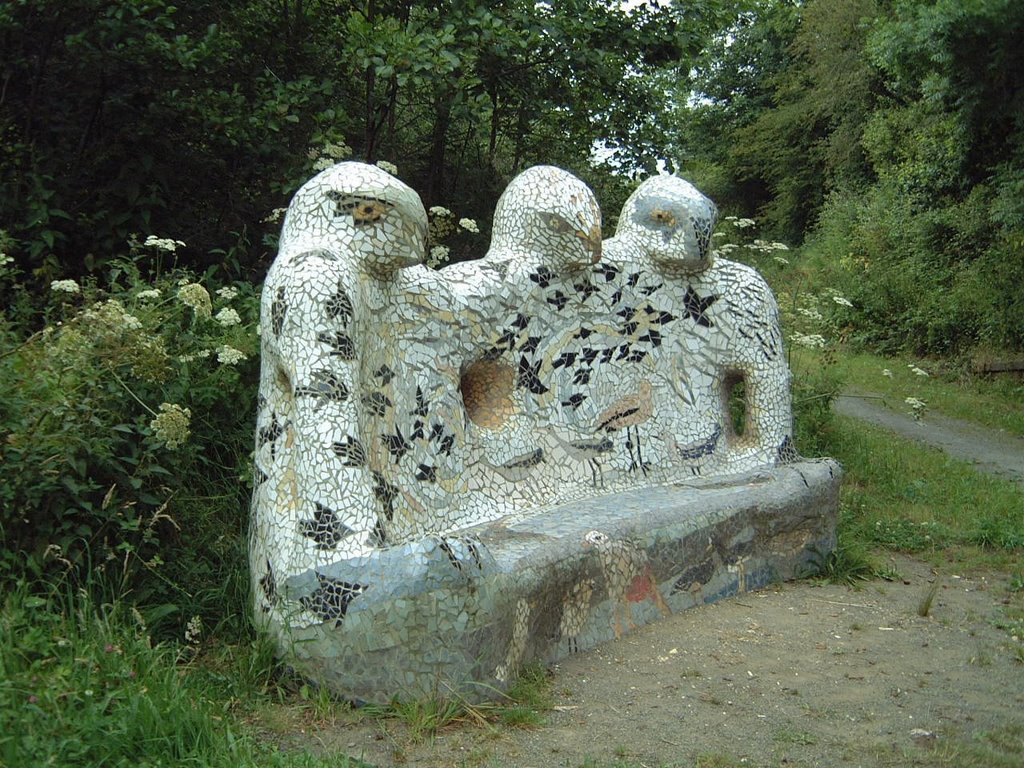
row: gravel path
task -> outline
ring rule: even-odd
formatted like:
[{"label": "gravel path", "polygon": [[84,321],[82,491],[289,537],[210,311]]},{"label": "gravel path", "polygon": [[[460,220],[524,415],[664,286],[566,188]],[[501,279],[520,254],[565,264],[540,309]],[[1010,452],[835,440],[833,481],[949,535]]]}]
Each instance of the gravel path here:
[{"label": "gravel path", "polygon": [[918,421],[887,406],[884,397],[870,393],[849,393],[840,395],[835,404],[836,412],[886,428],[908,438],[936,447],[956,458],[970,462],[979,470],[1012,480],[1024,487],[1024,438],[944,416],[938,413],[928,412]]}]

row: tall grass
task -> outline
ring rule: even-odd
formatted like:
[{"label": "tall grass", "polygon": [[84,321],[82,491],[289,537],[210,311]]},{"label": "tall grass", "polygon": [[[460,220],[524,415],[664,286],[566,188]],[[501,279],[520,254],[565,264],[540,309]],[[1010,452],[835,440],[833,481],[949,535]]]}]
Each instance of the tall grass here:
[{"label": "tall grass", "polygon": [[271,655],[258,645],[240,649],[228,675],[216,673],[215,668],[189,661],[194,652],[181,644],[153,644],[142,616],[122,603],[96,604],[86,592],[58,591],[45,598],[21,585],[6,596],[0,615],[0,764],[7,766],[176,766],[312,768],[358,765],[342,755],[317,759],[305,754],[279,752],[257,741],[243,726],[234,708],[241,697],[260,697],[272,668]]}]

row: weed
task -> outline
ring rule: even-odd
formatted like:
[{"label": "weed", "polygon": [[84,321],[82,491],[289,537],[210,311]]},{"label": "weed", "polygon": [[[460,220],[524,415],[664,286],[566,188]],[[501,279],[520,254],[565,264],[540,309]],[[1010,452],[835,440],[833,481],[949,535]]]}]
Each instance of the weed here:
[{"label": "weed", "polygon": [[925,595],[919,603],[917,609],[917,615],[921,617],[928,617],[931,611],[934,599],[941,584],[941,580],[936,578]]},{"label": "weed", "polygon": [[541,665],[531,664],[523,668],[515,682],[506,693],[507,698],[518,705],[538,710],[548,710],[552,707],[551,694],[551,676],[547,669]]},{"label": "weed", "polygon": [[438,730],[464,716],[466,712],[464,705],[456,700],[440,698],[428,698],[430,699],[393,700],[389,708],[389,713],[406,724],[415,740],[436,734]]},{"label": "weed", "polygon": [[154,644],[145,627],[124,604],[96,604],[84,590],[53,592],[42,598],[21,584],[6,595],[0,614],[0,703],[0,765],[199,765],[221,767],[319,768],[358,765],[340,754],[322,758],[278,752],[258,743],[237,720],[232,710],[233,695],[251,693],[229,686],[227,696],[219,676],[192,663],[179,664],[180,648],[175,644]]},{"label": "weed", "polygon": [[784,744],[793,744],[806,746],[817,744],[817,738],[811,733],[800,731],[793,731],[786,729],[781,729],[772,734],[773,741]]},{"label": "weed", "polygon": [[842,537],[837,548],[827,554],[819,551],[812,552],[813,573],[829,583],[853,586],[872,578],[877,574],[877,568],[862,545],[855,542],[848,542]]}]

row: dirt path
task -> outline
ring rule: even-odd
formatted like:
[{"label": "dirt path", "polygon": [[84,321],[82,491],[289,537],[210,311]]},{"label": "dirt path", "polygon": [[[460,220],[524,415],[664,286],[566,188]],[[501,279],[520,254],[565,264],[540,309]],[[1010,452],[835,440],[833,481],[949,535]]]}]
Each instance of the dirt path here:
[{"label": "dirt path", "polygon": [[975,464],[978,470],[1002,476],[1024,486],[1024,438],[927,411],[920,421],[886,406],[882,397],[871,393],[851,393],[842,395],[836,400],[835,409],[838,413],[856,418],[892,430],[903,436],[937,447],[954,457]]},{"label": "dirt path", "polygon": [[[965,577],[951,573],[937,575],[921,562],[902,558],[892,563],[900,577],[872,584],[861,590],[804,582],[783,585],[691,611],[645,627],[628,637],[561,663],[553,672],[554,706],[541,729],[523,730],[459,723],[442,730],[433,740],[413,738],[405,725],[394,719],[306,726],[301,743],[342,750],[375,766],[505,766],[512,768],[559,766],[691,766],[702,756],[717,755],[722,766],[929,765],[953,741],[1004,728],[1024,727],[1024,665],[1015,659],[1011,637],[997,626],[1009,597],[1002,577]],[[918,615],[918,607],[934,586],[936,590],[928,617]]]}]

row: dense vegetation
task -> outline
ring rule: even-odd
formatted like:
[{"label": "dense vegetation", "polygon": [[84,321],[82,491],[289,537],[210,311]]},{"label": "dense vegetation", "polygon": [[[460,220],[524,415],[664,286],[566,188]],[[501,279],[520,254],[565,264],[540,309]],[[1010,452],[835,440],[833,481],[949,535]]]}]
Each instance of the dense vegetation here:
[{"label": "dense vegetation", "polygon": [[680,114],[676,150],[698,181],[725,206],[759,214],[772,235],[797,243],[805,240],[855,306],[848,333],[881,350],[947,355],[982,345],[997,349],[1024,349],[1024,298],[1019,289],[1024,273],[1024,8],[1013,0],[767,0],[751,3],[705,52]]},{"label": "dense vegetation", "polygon": [[[203,729],[210,717],[228,717],[236,699],[259,697],[275,667],[246,625],[245,538],[256,379],[259,282],[275,250],[274,212],[317,168],[344,158],[390,163],[425,199],[479,220],[482,234],[442,232],[455,260],[484,250],[488,217],[507,180],[532,163],[555,163],[575,172],[596,189],[610,223],[637,178],[664,168],[690,177],[723,207],[721,250],[756,265],[777,288],[790,344],[813,347],[794,359],[799,444],[806,453],[845,453],[854,469],[880,451],[831,424],[830,399],[838,389],[833,343],[844,339],[880,352],[945,355],[1024,352],[1024,4],[1012,0],[695,0],[639,4],[627,11],[617,2],[257,0],[16,0],[0,5],[0,436],[0,587],[0,764],[30,753],[64,764],[153,764],[217,751],[224,765],[273,764],[258,746]],[[1012,488],[962,502],[989,510],[985,529],[957,525],[957,509],[943,509],[937,530],[946,544],[1020,550],[1020,523]],[[869,543],[918,551],[937,544],[877,541],[862,533],[902,504],[895,478],[918,469],[897,456],[882,484],[865,473],[845,511],[848,528]],[[190,664],[211,637],[243,646],[226,673],[190,666],[181,688],[175,665]],[[138,728],[153,730],[152,712],[176,711],[145,754],[132,752]],[[912,514],[915,526],[933,518],[939,486]],[[227,680],[240,680],[229,703],[203,698]],[[100,738],[117,715],[120,740]],[[803,245],[794,253],[762,236]]]}]

